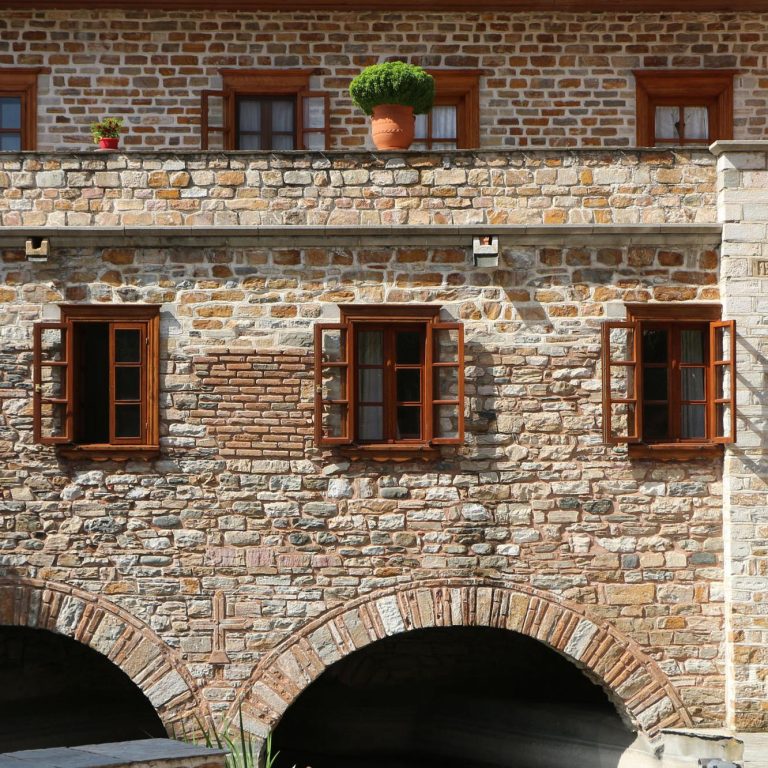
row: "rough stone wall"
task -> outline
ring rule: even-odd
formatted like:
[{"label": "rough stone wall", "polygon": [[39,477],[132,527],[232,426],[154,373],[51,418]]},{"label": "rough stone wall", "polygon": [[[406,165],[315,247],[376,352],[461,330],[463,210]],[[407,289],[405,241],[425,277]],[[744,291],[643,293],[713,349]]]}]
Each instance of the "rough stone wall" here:
[{"label": "rough stone wall", "polygon": [[8,155],[0,158],[0,226],[125,226],[348,225],[577,224],[712,222],[715,216],[715,168],[710,152],[700,151],[613,151],[609,157],[599,152],[539,151],[524,153],[470,152],[453,154],[447,164],[440,154],[303,153],[250,155],[177,153]]},{"label": "rough stone wall", "polygon": [[[721,487],[720,459],[665,463],[628,460],[624,449],[602,446],[599,322],[622,301],[717,301],[717,255],[707,247],[570,243],[566,246],[510,246],[496,271],[474,269],[465,249],[384,247],[228,248],[57,249],[49,265],[31,264],[13,249],[0,256],[0,454],[0,567],[6,575],[35,577],[104,596],[146,624],[182,656],[213,708],[224,711],[260,659],[313,618],[377,589],[432,580],[483,578],[502,585],[541,589],[625,634],[661,665],[697,724],[718,725],[724,718]],[[434,302],[466,323],[467,445],[444,448],[440,461],[390,465],[351,461],[312,447],[311,329],[316,319],[336,317],[338,302]],[[55,449],[31,443],[31,331],[33,322],[54,315],[56,301],[161,303],[161,458],[151,462],[73,462],[58,458]],[[225,649],[232,663],[211,666],[213,594],[220,589],[226,594]],[[256,437],[242,446],[225,427],[226,414],[240,412],[255,436],[285,428],[290,436],[278,443]],[[262,385],[275,393],[255,405],[253,389]]]},{"label": "rough stone wall", "polygon": [[726,575],[730,644],[729,715],[734,726],[747,730],[768,730],[768,713],[766,709],[766,681],[768,674],[768,563],[766,544],[768,536],[768,505],[766,501],[766,484],[768,480],[768,428],[765,411],[766,357],[768,342],[765,315],[768,297],[766,242],[768,238],[768,146],[764,143],[739,148],[724,141],[718,150],[719,190],[718,211],[724,225],[722,255],[722,280],[724,316],[736,319],[738,328],[737,353],[739,424],[738,443],[728,450],[725,465],[726,487],[724,510],[728,564]]},{"label": "rough stone wall", "polygon": [[43,66],[51,70],[40,78],[38,143],[41,150],[89,145],[88,123],[107,114],[126,116],[128,147],[200,147],[200,92],[221,87],[220,68],[314,68],[311,87],[330,92],[332,147],[361,148],[368,140],[367,120],[351,103],[346,90],[352,77],[364,66],[396,55],[435,68],[475,68],[481,70],[481,146],[632,146],[635,141],[635,88],[633,68],[734,68],[740,72],[735,79],[735,138],[760,138],[766,134],[765,64],[758,52],[768,37],[767,15],[716,13],[621,14],[399,13],[373,12],[259,13],[132,11],[5,11],[0,19],[0,67]]}]

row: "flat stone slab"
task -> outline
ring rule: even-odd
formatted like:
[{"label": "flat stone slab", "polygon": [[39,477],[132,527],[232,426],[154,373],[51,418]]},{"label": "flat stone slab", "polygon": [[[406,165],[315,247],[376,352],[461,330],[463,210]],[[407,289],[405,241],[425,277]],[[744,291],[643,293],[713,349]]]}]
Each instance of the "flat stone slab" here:
[{"label": "flat stone slab", "polygon": [[122,766],[133,766],[137,768],[143,764],[159,767],[167,765],[171,768],[182,765],[187,766],[219,764],[223,768],[227,750],[211,749],[198,745],[167,739],[145,739],[141,740],[86,745],[75,747],[62,747],[19,751],[0,755],[0,768],[118,768]]}]

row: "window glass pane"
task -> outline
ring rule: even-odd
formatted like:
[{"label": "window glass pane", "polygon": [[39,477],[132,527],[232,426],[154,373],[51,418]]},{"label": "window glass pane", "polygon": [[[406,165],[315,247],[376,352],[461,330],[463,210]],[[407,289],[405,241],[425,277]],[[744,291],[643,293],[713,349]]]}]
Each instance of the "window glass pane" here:
[{"label": "window glass pane", "polygon": [[41,356],[43,361],[58,361],[60,362],[65,360],[65,350],[66,330],[62,328],[47,328],[42,330],[40,335],[41,349]]},{"label": "window glass pane", "polygon": [[322,432],[325,437],[333,438],[338,437],[346,437],[346,424],[347,404],[323,404],[322,409]]},{"label": "window glass pane", "polygon": [[459,405],[437,405],[434,410],[434,428],[436,437],[447,438],[454,438],[458,437],[459,418]]},{"label": "window glass pane", "polygon": [[43,401],[41,404],[41,434],[47,438],[62,437],[66,434],[65,430],[66,404],[51,403]]},{"label": "window glass pane", "polygon": [[683,329],[680,334],[681,354],[681,361],[684,363],[704,363],[704,332],[698,329],[688,330]]},{"label": "window glass pane", "polygon": [[21,151],[21,134],[0,134],[0,151]]},{"label": "window glass pane", "polygon": [[421,408],[417,406],[397,406],[397,439],[420,439],[421,435]]},{"label": "window glass pane", "polygon": [[433,377],[434,383],[434,398],[437,400],[450,400],[457,399],[459,394],[458,385],[458,369],[454,367],[439,367],[434,369]]},{"label": "window glass pane", "polygon": [[417,331],[408,331],[406,332],[398,332],[396,335],[396,363],[401,364],[417,364],[421,362],[421,334]]},{"label": "window glass pane", "polygon": [[635,404],[629,403],[611,404],[611,438],[634,437],[635,427],[635,416],[636,408]]},{"label": "window glass pane", "polygon": [[402,402],[420,402],[421,398],[421,373],[420,369],[402,369],[397,371],[396,386],[396,393],[397,401]]},{"label": "window glass pane", "polygon": [[117,329],[115,332],[115,362],[133,362],[137,363],[141,361],[141,352],[140,347],[141,335],[139,329],[129,329],[123,330]]},{"label": "window glass pane", "polygon": [[358,427],[359,439],[364,441],[377,440],[383,439],[383,406],[361,406],[358,410]]},{"label": "window glass pane", "polygon": [[669,434],[668,411],[667,405],[645,405],[643,409],[643,437],[648,440],[657,440],[667,438]]},{"label": "window glass pane", "polygon": [[321,150],[325,149],[325,133],[304,133],[304,145],[307,150]]},{"label": "window glass pane", "polygon": [[[414,136],[416,141],[427,138],[428,116],[425,114],[420,114],[415,116],[415,125]],[[426,144],[423,144],[421,148],[426,148]]]},{"label": "window glass pane", "polygon": [[659,400],[667,400],[667,368],[645,368],[643,382],[643,398],[648,401]]},{"label": "window glass pane", "polygon": [[730,365],[719,365],[715,367],[716,391],[715,399],[722,399],[731,398],[731,369]]},{"label": "window glass pane", "polygon": [[717,437],[731,436],[731,408],[730,404],[724,403],[722,404],[716,404],[715,433]]},{"label": "window glass pane", "polygon": [[5,129],[12,129],[21,130],[21,97],[0,97],[0,128]]},{"label": "window glass pane", "polygon": [[646,329],[643,331],[642,346],[643,361],[646,363],[667,363],[667,331],[662,329]]},{"label": "window glass pane", "polygon": [[326,400],[339,400],[346,399],[346,379],[347,371],[346,367],[322,368],[321,382],[322,390],[321,399]]},{"label": "window glass pane", "polygon": [[433,333],[434,344],[433,355],[435,362],[457,362],[459,349],[458,347],[459,337],[459,331],[455,329],[436,329]]},{"label": "window glass pane", "polygon": [[426,151],[428,148],[426,143],[422,141],[423,142],[415,142],[411,144],[410,149],[413,150]]},{"label": "window glass pane", "polygon": [[435,106],[432,111],[432,134],[434,139],[455,139],[457,135],[456,122],[457,110],[455,105],[447,106]]},{"label": "window glass pane", "polygon": [[325,97],[305,97],[303,100],[303,125],[304,129],[325,129]]},{"label": "window glass pane", "polygon": [[634,361],[634,328],[611,328],[609,334],[609,357],[610,361]]},{"label": "window glass pane", "polygon": [[324,329],[322,332],[321,345],[322,343],[322,360],[326,362],[344,362],[346,358],[346,331],[343,329]]},{"label": "window glass pane", "polygon": [[358,335],[357,341],[358,345],[358,359],[360,364],[365,365],[383,365],[383,331],[361,331]]},{"label": "window glass pane", "polygon": [[271,101],[272,115],[272,132],[294,132],[295,104],[293,100]]},{"label": "window glass pane", "polygon": [[655,110],[655,135],[656,139],[674,140],[679,140],[680,136],[679,132],[680,110],[678,106],[657,106]]},{"label": "window glass pane", "polygon": [[115,408],[115,437],[122,438],[140,437],[141,433],[141,407],[138,405],[117,405]]},{"label": "window glass pane", "polygon": [[681,370],[682,384],[682,400],[705,400],[705,373],[703,368],[684,368]]},{"label": "window glass pane", "polygon": [[41,367],[41,394],[43,398],[53,398],[57,399],[66,397],[66,366],[47,366],[43,364]]},{"label": "window glass pane", "polygon": [[684,107],[685,138],[689,140],[700,140],[704,141],[708,140],[709,135],[708,122],[708,111],[706,107]]},{"label": "window glass pane", "polygon": [[713,360],[732,360],[731,339],[730,329],[726,327],[715,328],[715,349],[713,353]]},{"label": "window glass pane", "polygon": [[383,369],[361,369],[359,372],[359,399],[364,402],[368,402],[379,403],[383,402]]},{"label": "window glass pane", "polygon": [[454,140],[453,142],[447,141],[433,141],[433,149],[442,150],[447,150],[458,149],[457,144]]},{"label": "window glass pane", "polygon": [[238,99],[239,117],[238,127],[241,132],[261,132],[261,111],[262,105],[260,101],[253,99]]},{"label": "window glass pane", "polygon": [[120,401],[131,400],[141,400],[140,393],[141,369],[138,367],[117,367],[115,370],[115,399]]},{"label": "window glass pane", "polygon": [[244,134],[239,136],[238,141],[238,149],[245,150],[261,150],[261,136],[258,134]]},{"label": "window glass pane", "polygon": [[681,436],[684,438],[704,438],[706,434],[705,423],[705,404],[697,405],[682,405]]},{"label": "window glass pane", "polygon": [[294,139],[294,135],[272,135],[272,143],[270,149],[278,151],[287,151],[295,149]]}]

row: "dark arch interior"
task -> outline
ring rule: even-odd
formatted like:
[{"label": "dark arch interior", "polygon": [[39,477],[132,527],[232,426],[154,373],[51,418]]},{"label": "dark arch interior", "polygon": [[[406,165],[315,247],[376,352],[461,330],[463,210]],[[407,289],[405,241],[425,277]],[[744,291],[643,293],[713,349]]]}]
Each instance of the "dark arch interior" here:
[{"label": "dark arch interior", "polygon": [[275,768],[360,768],[561,768],[572,765],[593,768],[617,768],[620,756],[635,738],[603,691],[569,661],[537,641],[506,630],[476,627],[455,627],[411,631],[373,643],[331,666],[297,698],[278,724],[273,737],[273,751],[281,750]]},{"label": "dark arch interior", "polygon": [[44,630],[3,626],[0,631],[0,752],[60,746],[68,746],[166,736],[165,729],[150,702],[125,673],[99,653],[68,637]]}]

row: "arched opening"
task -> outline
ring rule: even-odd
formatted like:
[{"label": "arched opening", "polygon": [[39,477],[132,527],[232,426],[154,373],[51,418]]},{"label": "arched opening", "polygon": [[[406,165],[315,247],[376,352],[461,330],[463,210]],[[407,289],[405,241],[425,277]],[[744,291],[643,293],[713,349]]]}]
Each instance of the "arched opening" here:
[{"label": "arched opening", "polygon": [[636,736],[621,718],[604,691],[568,660],[535,639],[507,630],[484,627],[445,627],[410,631],[380,640],[355,652],[327,668],[288,708],[274,732],[273,751],[281,751],[275,768],[359,768],[422,768],[433,765],[442,768],[561,768],[565,765],[584,765],[593,768],[617,768],[621,756]]},{"label": "arched opening", "polygon": [[161,721],[146,697],[124,672],[96,651],[68,637],[48,631],[14,626],[1,626],[0,632],[0,710],[3,714],[0,730],[0,752],[57,746],[67,746],[167,736]]}]

